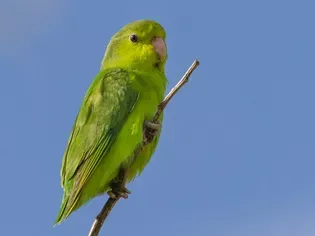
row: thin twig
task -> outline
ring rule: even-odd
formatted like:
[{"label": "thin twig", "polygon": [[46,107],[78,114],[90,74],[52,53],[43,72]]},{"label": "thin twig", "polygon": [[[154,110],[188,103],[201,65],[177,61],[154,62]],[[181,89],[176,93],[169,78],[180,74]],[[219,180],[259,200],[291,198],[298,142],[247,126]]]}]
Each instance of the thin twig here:
[{"label": "thin twig", "polygon": [[154,122],[158,121],[158,120],[162,113],[164,109],[175,94],[179,91],[182,86],[188,82],[190,77],[193,72],[199,65],[199,61],[197,60],[195,60],[186,72],[181,79],[171,90],[159,105],[156,113],[152,121]]},{"label": "thin twig", "polygon": [[113,198],[109,197],[102,209],[101,211],[96,217],[90,230],[89,235],[90,236],[98,236],[101,228],[105,220],[109,214],[120,198],[121,197]]},{"label": "thin twig", "polygon": [[[195,60],[192,64],[178,83],[171,90],[163,100],[158,106],[157,111],[154,117],[153,118],[152,122],[156,122],[159,118],[163,112],[165,108],[174,95],[178,92],[183,85],[189,81],[189,77],[193,72],[199,65],[199,61]],[[105,220],[108,216],[115,205],[119,200],[120,196],[116,197],[118,198],[113,198],[109,197],[109,198],[103,207],[101,211],[97,216],[95,219],[91,228],[88,236],[98,236],[102,226]],[[134,151],[133,156],[133,157],[137,157],[139,155],[146,145],[147,145],[151,142],[143,141],[142,145],[141,145]],[[143,131],[146,132],[146,130]]]}]

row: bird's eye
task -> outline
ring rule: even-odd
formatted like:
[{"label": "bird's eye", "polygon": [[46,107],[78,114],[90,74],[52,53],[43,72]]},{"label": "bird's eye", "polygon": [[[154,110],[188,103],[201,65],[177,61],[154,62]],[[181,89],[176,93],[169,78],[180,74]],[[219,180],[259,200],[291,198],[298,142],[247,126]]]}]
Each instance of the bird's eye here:
[{"label": "bird's eye", "polygon": [[134,34],[133,34],[129,36],[130,41],[134,43],[137,42],[138,42],[138,36]]}]

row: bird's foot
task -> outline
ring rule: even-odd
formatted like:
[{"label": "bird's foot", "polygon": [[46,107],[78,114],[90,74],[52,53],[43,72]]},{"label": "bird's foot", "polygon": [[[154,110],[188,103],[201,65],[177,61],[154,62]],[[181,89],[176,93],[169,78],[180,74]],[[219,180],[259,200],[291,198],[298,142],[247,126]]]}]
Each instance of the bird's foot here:
[{"label": "bird's foot", "polygon": [[113,188],[109,191],[106,193],[108,194],[110,198],[116,199],[120,197],[126,199],[128,198],[128,195],[132,192],[130,191],[125,187],[121,187],[121,186],[119,187],[113,186]]},{"label": "bird's foot", "polygon": [[161,128],[161,123],[159,121],[155,122],[154,123],[146,120],[144,124],[146,128],[144,134],[144,140],[146,143],[150,143],[156,135],[158,135],[159,132]]}]

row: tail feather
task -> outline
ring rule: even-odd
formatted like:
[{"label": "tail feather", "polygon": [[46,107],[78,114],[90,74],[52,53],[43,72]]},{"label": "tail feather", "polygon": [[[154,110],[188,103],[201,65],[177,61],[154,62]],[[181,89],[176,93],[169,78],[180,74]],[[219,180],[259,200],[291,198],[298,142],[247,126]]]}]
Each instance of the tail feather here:
[{"label": "tail feather", "polygon": [[56,217],[54,226],[55,226],[61,223],[64,219],[68,217],[69,213],[68,215],[66,209],[67,208],[69,197],[66,193],[64,193],[61,206],[57,217]]}]

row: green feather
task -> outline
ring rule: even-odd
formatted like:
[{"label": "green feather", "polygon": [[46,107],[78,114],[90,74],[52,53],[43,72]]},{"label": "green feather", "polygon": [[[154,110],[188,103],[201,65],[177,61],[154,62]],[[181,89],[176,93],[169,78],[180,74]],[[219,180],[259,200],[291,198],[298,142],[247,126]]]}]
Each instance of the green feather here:
[{"label": "green feather", "polygon": [[62,186],[65,187],[65,204],[55,222],[59,222],[62,218],[67,217],[70,212],[75,208],[81,192],[93,172],[98,165],[102,157],[104,157],[115,140],[119,131],[130,113],[133,109],[138,98],[139,94],[130,87],[128,83],[128,73],[122,70],[118,70],[103,71],[98,75],[88,91],[76,120],[63,161],[61,172],[62,182]]}]

